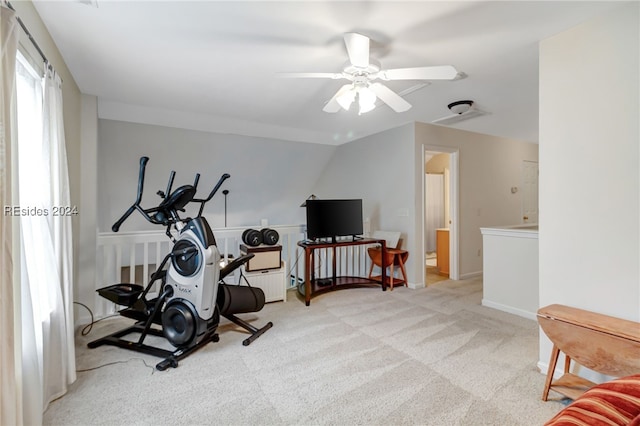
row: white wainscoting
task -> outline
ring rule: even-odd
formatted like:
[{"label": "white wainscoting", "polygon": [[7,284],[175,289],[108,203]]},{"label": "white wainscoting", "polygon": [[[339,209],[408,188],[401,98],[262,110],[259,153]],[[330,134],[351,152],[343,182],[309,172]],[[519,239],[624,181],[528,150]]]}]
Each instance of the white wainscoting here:
[{"label": "white wainscoting", "polygon": [[[122,282],[137,283],[143,286],[147,285],[153,272],[170,250],[173,244],[164,231],[140,231],[136,232],[109,232],[99,233],[97,239],[96,278],[95,289]],[[278,244],[282,245],[282,259],[287,266],[286,276],[291,277],[291,287],[299,279],[304,276],[304,266],[301,262],[303,250],[297,246],[297,242],[304,239],[304,227],[300,225],[287,225],[285,226],[268,226],[278,232],[281,238]],[[242,227],[213,229],[217,247],[224,259],[230,255],[236,258],[240,255],[239,247],[242,242],[242,233],[248,228]],[[121,308],[96,294],[96,300],[94,316],[98,318],[115,313]],[[157,289],[152,289],[148,296],[153,296]]]},{"label": "white wainscoting", "polygon": [[481,228],[483,239],[483,305],[534,320],[539,306],[538,253],[538,232],[537,225],[519,225],[513,226],[486,228]]},{"label": "white wainscoting", "polygon": [[[121,282],[134,283],[146,286],[152,274],[174,244],[163,231],[139,231],[137,232],[109,232],[99,233],[97,240],[96,275],[95,290]],[[285,277],[288,288],[295,288],[304,278],[304,250],[296,244],[305,238],[304,225],[281,225],[268,227],[279,232],[280,240],[278,244],[282,245],[282,260],[286,266]],[[336,271],[338,276],[367,276],[371,263],[366,250],[367,246],[343,246],[336,250]],[[236,258],[241,254],[239,248],[242,243],[242,233],[248,228],[244,227],[213,229],[217,246],[223,258],[231,255]],[[332,276],[333,252],[329,249],[314,250],[315,278],[323,278]],[[122,308],[96,294],[94,317],[99,318],[115,313]],[[153,287],[148,296],[153,297],[159,289]],[[238,277],[229,278],[229,283],[238,282]],[[258,225],[253,229],[261,229]]]}]

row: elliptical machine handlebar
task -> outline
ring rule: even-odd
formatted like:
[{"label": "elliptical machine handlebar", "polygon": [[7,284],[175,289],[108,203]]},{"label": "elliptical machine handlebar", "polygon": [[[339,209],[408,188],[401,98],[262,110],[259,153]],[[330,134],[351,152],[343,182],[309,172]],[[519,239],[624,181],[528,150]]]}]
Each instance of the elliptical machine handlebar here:
[{"label": "elliptical machine handlebar", "polygon": [[[224,173],[219,180],[210,193],[206,199],[193,199],[192,202],[200,202],[201,204],[198,214],[198,216],[201,216],[205,204],[212,199],[212,198],[217,192],[226,179],[230,178],[230,175],[228,173]],[[199,178],[199,173],[196,177],[196,184]]]},{"label": "elliptical machine handlebar", "polygon": [[146,220],[154,224],[160,224],[169,226],[181,220],[178,216],[177,210],[182,210],[183,206],[191,202],[196,202],[201,204],[198,213],[199,218],[202,214],[204,205],[211,200],[226,179],[230,177],[229,173],[224,173],[209,194],[207,198],[203,199],[198,199],[192,198],[195,194],[197,186],[199,182],[200,174],[196,174],[193,185],[186,185],[176,189],[172,194],[171,191],[175,175],[175,171],[171,172],[165,194],[161,191],[157,192],[163,199],[159,206],[147,209],[143,209],[140,204],[142,200],[144,185],[145,171],[149,158],[145,156],[140,158],[140,162],[137,193],[135,202],[127,210],[112,226],[112,232],[118,232],[121,225],[136,209],[144,216]]},{"label": "elliptical machine handlebar", "polygon": [[136,209],[140,209],[140,203],[142,198],[144,182],[145,171],[146,165],[150,158],[144,156],[140,158],[140,164],[138,182],[137,197],[135,202],[112,227],[112,232],[118,232],[119,228],[122,224]]}]

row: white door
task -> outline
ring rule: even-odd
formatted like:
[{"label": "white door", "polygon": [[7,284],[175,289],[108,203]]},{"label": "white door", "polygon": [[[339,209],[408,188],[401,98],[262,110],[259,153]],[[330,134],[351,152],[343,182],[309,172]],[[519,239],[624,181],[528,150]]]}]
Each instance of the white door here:
[{"label": "white door", "polygon": [[444,171],[444,227],[448,229],[451,224],[451,206],[450,201],[451,203],[450,196],[450,169],[446,168]]},{"label": "white door", "polygon": [[522,176],[522,222],[525,223],[538,224],[538,162],[528,161],[523,161]]}]

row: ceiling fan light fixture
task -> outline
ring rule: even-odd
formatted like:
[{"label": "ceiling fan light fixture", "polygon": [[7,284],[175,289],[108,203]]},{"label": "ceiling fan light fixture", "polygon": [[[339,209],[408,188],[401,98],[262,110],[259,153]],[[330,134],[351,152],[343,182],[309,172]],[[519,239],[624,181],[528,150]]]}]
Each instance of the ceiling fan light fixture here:
[{"label": "ceiling fan light fixture", "polygon": [[377,98],[375,94],[372,90],[367,87],[362,87],[358,89],[359,114],[360,115],[364,113],[372,111],[376,105],[375,105]]},{"label": "ceiling fan light fixture", "polygon": [[355,101],[356,93],[354,89],[353,88],[349,90],[348,90],[341,94],[336,98],[336,100],[341,107],[345,110],[348,111],[350,108],[351,104]]},{"label": "ceiling fan light fixture", "polygon": [[473,101],[469,100],[462,100],[460,101],[453,102],[449,104],[448,103],[448,107],[453,113],[458,114],[462,114],[468,111],[472,107],[473,103]]}]

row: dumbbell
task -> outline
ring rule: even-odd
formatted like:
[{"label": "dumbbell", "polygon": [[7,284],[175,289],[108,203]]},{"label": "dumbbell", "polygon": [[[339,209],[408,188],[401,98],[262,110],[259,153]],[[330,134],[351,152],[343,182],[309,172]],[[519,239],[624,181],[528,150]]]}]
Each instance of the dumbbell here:
[{"label": "dumbbell", "polygon": [[242,235],[242,240],[247,246],[256,247],[263,243],[263,237],[261,232],[257,230],[253,229],[246,229]]},{"label": "dumbbell", "polygon": [[261,231],[263,243],[269,245],[274,245],[278,243],[279,239],[279,235],[277,231],[269,228],[265,228],[261,230]]},{"label": "dumbbell", "polygon": [[259,231],[254,229],[248,229],[243,232],[242,237],[242,241],[247,245],[253,247],[259,246],[260,244],[273,245],[277,244],[279,240],[279,236],[278,232],[269,228],[265,228]]}]

